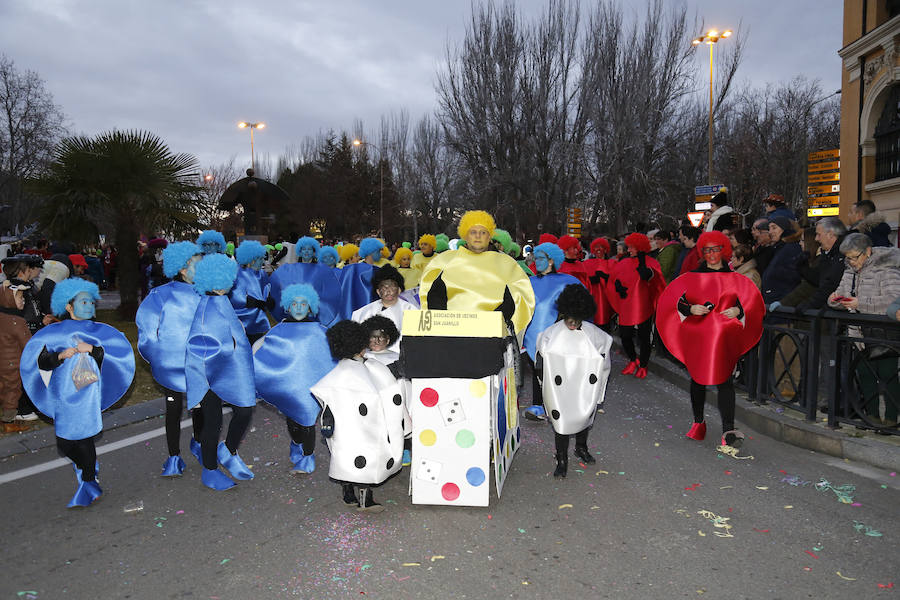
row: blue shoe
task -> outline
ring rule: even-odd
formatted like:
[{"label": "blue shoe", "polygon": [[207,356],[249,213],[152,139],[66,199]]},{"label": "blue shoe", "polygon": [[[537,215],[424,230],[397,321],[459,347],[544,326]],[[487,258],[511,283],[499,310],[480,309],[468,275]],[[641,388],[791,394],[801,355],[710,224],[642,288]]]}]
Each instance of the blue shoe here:
[{"label": "blue shoe", "polygon": [[86,482],[80,482],[72,499],[67,506],[68,508],[83,507],[89,506],[98,498],[103,494],[102,490],[96,481],[88,481]]},{"label": "blue shoe", "polygon": [[176,477],[182,475],[186,466],[185,462],[181,457],[176,455],[177,456],[170,456],[164,463],[161,476],[166,477]]},{"label": "blue shoe", "polygon": [[401,464],[405,467],[411,465],[411,453],[409,449],[404,449],[402,455]]},{"label": "blue shoe", "polygon": [[198,463],[202,466],[203,462],[202,460],[201,445],[196,439],[192,437],[189,445],[191,454],[197,459]]},{"label": "blue shoe", "polygon": [[546,413],[544,407],[539,405],[534,405],[524,410],[524,415],[526,419],[536,421],[546,420]]},{"label": "blue shoe", "polygon": [[294,467],[292,472],[295,474],[307,474],[312,473],[315,469],[315,461],[314,454],[304,455],[303,449],[303,445],[292,442],[290,444],[290,459]]},{"label": "blue shoe", "polygon": [[249,480],[254,478],[254,474],[247,466],[237,453],[232,455],[223,441],[218,444],[217,451],[217,457],[218,461],[229,473],[234,478],[240,480]]},{"label": "blue shoe", "polygon": [[236,484],[218,469],[212,469],[214,470],[203,468],[201,476],[201,480],[204,485],[209,488],[218,491],[223,491],[234,487]]}]

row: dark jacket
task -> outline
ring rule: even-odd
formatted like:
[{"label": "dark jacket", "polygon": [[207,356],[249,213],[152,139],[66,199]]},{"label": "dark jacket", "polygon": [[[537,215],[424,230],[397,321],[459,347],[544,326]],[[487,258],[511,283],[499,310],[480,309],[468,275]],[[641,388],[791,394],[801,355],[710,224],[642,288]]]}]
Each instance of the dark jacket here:
[{"label": "dark jacket", "polygon": [[796,264],[797,258],[802,252],[800,245],[796,240],[800,235],[794,234],[779,241],[774,247],[774,253],[768,266],[762,274],[762,294],[766,305],[781,299],[795,288],[800,282],[801,278]]},{"label": "dark jacket", "polygon": [[889,247],[891,244],[888,236],[891,232],[891,228],[886,222],[882,213],[877,211],[868,215],[851,229],[851,232],[858,232],[866,235],[871,239],[873,247]]},{"label": "dark jacket", "polygon": [[830,295],[837,287],[841,280],[846,266],[844,261],[844,257],[840,252],[839,248],[844,238],[840,237],[828,252],[823,252],[818,258],[818,262],[814,268],[800,266],[801,276],[805,269],[815,269],[816,273],[804,277],[817,285],[816,289],[809,298],[797,305],[797,310],[818,309],[826,306],[827,300]]}]

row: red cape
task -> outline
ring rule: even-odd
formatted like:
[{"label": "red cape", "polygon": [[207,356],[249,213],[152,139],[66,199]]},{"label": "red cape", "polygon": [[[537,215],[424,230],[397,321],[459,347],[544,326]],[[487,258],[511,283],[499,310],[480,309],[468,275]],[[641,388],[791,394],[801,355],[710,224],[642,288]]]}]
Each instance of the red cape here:
[{"label": "red cape", "polygon": [[587,289],[590,289],[591,284],[590,283],[588,274],[584,268],[584,263],[580,261],[576,261],[572,263],[565,261],[557,267],[557,272],[567,274],[577,278]]},{"label": "red cape", "polygon": [[606,288],[608,279],[600,279],[598,283],[590,282],[590,277],[596,275],[598,271],[609,275],[611,268],[616,262],[601,258],[591,258],[582,262],[582,266],[588,277],[589,287],[597,307],[594,320],[595,325],[605,325],[610,321],[614,312],[610,303],[606,295]]},{"label": "red cape", "polygon": [[[669,284],[659,299],[656,316],[657,329],[667,349],[687,367],[692,379],[703,385],[718,385],[727,380],[739,358],[757,344],[761,336],[765,307],[760,292],[748,277],[735,272],[691,272],[680,276]],[[677,309],[678,300],[683,294],[689,304],[714,303],[712,311],[706,315],[684,317]],[[728,319],[719,313],[737,305],[739,301],[744,313],[743,319]]]},{"label": "red cape", "polygon": [[656,309],[657,301],[666,284],[658,261],[648,256],[645,260],[645,265],[653,271],[653,275],[649,281],[642,281],[637,273],[638,258],[626,257],[621,259],[611,267],[611,274],[606,289],[606,293],[612,307],[619,316],[619,325],[632,326],[642,323],[651,317]]}]

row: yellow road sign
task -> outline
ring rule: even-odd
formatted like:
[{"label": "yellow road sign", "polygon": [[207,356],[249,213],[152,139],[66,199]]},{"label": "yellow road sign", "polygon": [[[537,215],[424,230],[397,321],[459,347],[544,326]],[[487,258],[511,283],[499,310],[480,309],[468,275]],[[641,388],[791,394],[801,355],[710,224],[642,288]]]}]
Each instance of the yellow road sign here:
[{"label": "yellow road sign", "polygon": [[832,207],[827,207],[809,208],[806,214],[810,217],[817,216],[839,216],[839,207],[834,206]]},{"label": "yellow road sign", "polygon": [[840,173],[818,173],[814,174],[808,174],[808,183],[810,184],[817,183],[832,182],[832,181],[836,182],[840,180]]},{"label": "yellow road sign", "polygon": [[810,195],[819,194],[823,194],[836,193],[840,191],[840,184],[834,184],[832,185],[809,186],[806,192]]},{"label": "yellow road sign", "polygon": [[818,196],[811,197],[808,199],[808,203],[810,206],[817,205],[815,206],[838,204],[839,202],[839,194],[834,195]]},{"label": "yellow road sign", "polygon": [[840,153],[839,149],[834,149],[832,150],[827,150],[809,153],[808,155],[808,159],[810,162],[819,160],[839,158]]},{"label": "yellow road sign", "polygon": [[840,161],[828,161],[830,162],[810,163],[808,166],[808,172],[825,171],[836,170],[840,168]]}]

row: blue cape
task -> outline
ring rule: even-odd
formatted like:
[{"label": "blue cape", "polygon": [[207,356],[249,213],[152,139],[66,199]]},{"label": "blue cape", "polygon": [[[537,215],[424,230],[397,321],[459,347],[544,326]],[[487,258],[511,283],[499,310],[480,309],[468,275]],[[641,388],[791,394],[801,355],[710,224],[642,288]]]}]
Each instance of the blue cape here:
[{"label": "blue cape", "polygon": [[187,405],[190,410],[202,401],[210,389],[224,401],[235,406],[252,407],[256,402],[251,349],[244,330],[233,309],[227,296],[203,296],[200,301],[188,335],[185,363]]},{"label": "blue cape", "polygon": [[[106,324],[89,321],[67,320],[43,327],[32,336],[22,353],[20,368],[23,385],[33,403],[41,412],[54,419],[57,437],[74,441],[89,438],[103,430],[101,412],[114,404],[126,393],[134,378],[135,362],[131,345],[122,333]],[[99,372],[99,381],[77,390],[72,379],[72,372],[82,354],[75,355],[50,372],[49,385],[45,385],[38,367],[38,358],[44,346],[51,352],[58,352],[75,345],[73,336],[77,336],[81,341],[104,348],[104,356]],[[88,354],[91,365],[96,369],[96,363]]]},{"label": "blue cape", "polygon": [[272,311],[272,316],[280,321],[289,315],[280,305],[282,291],[289,285],[297,283],[306,283],[312,285],[320,297],[318,319],[324,326],[328,327],[341,318],[341,287],[336,274],[336,270],[317,263],[288,263],[275,270],[270,279],[270,294],[275,301],[275,306]]},{"label": "blue cape", "polygon": [[264,301],[268,298],[269,289],[268,276],[261,270],[257,271],[250,268],[240,267],[234,285],[228,295],[236,315],[243,325],[247,333],[252,334],[264,333],[269,330],[270,325],[265,311],[259,308],[247,308],[246,304],[248,296]]},{"label": "blue cape", "polygon": [[254,368],[257,391],[260,397],[277,408],[282,413],[299,424],[306,426],[314,425],[320,411],[320,406],[308,389],[331,371],[337,363],[331,355],[325,333],[326,328],[317,322],[290,322],[284,321],[271,329],[262,340],[254,355]]},{"label": "blue cape", "polygon": [[186,348],[188,335],[200,298],[191,285],[180,281],[174,281],[153,289],[139,306],[135,319],[138,330],[138,349],[140,354],[150,365],[154,379],[167,389],[184,393],[186,389],[184,366]]},{"label": "blue cape", "polygon": [[541,332],[556,322],[558,314],[556,303],[558,296],[567,285],[574,284],[581,284],[579,280],[571,275],[559,273],[552,273],[542,276],[532,276],[530,280],[535,296],[535,307],[533,315],[525,333],[523,344],[530,358],[535,359],[537,339]]},{"label": "blue cape", "polygon": [[363,262],[346,265],[339,270],[341,293],[341,315],[343,319],[351,319],[352,312],[378,299],[372,288],[372,275],[377,267]]}]

